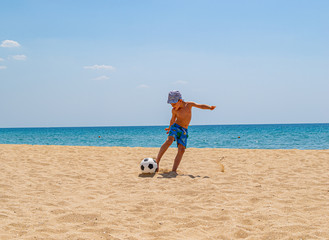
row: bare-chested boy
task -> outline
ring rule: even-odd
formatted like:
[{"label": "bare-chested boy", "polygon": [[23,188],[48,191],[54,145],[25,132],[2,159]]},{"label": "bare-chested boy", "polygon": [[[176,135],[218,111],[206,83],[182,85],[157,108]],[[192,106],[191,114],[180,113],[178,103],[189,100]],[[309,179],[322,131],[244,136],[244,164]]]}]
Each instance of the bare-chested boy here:
[{"label": "bare-chested boy", "polygon": [[156,160],[158,167],[157,172],[159,169],[159,164],[161,159],[163,155],[173,142],[173,141],[177,141],[178,152],[175,158],[172,170],[175,173],[180,163],[184,153],[187,145],[188,131],[188,127],[191,120],[192,112],[192,107],[196,107],[201,109],[205,109],[214,110],[217,106],[211,106],[203,104],[199,104],[192,102],[185,102],[182,98],[180,91],[170,91],[168,97],[167,103],[171,104],[173,108],[172,111],[172,117],[170,121],[170,126],[165,129],[169,135],[165,143],[161,147],[157,156]]}]

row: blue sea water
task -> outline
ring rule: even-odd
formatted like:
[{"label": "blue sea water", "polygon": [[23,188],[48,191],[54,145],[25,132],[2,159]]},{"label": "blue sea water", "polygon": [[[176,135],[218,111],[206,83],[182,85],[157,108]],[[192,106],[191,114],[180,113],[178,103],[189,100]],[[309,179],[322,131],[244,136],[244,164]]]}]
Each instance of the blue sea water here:
[{"label": "blue sea water", "polygon": [[[227,148],[250,149],[329,149],[329,124],[269,124],[265,125],[216,125],[190,126],[189,130],[188,147],[201,148]],[[0,144],[21,144],[44,145],[60,145],[83,146],[113,146],[136,147],[160,147],[167,138],[166,132],[164,130],[165,126],[138,126],[134,127],[81,127],[49,128],[0,128]],[[176,146],[175,142],[172,146]]]}]

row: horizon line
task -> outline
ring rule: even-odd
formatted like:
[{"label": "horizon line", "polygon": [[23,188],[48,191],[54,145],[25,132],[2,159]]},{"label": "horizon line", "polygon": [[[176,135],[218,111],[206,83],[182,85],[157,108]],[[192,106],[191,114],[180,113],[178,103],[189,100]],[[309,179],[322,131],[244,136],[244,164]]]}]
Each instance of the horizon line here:
[{"label": "horizon line", "polygon": [[[93,128],[112,127],[164,127],[169,125],[165,125],[159,124],[161,125],[112,125],[106,126],[102,125],[92,126],[44,126],[24,127],[0,127],[0,129],[9,129],[28,128]],[[299,125],[318,124],[329,124],[329,123],[323,123],[325,122],[319,123],[311,123],[307,122],[309,123],[241,123],[215,124],[195,124],[189,125],[189,127],[194,126],[235,126],[254,125]]]}]

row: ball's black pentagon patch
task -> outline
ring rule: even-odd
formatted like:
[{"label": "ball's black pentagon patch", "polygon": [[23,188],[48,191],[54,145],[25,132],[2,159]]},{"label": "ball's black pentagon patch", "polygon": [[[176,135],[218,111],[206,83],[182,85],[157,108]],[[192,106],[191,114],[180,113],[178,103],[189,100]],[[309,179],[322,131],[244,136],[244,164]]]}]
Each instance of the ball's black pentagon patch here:
[{"label": "ball's black pentagon patch", "polygon": [[144,166],[142,164],[141,166],[141,170],[143,171],[144,170]]},{"label": "ball's black pentagon patch", "polygon": [[154,163],[156,163],[156,162],[153,158]]},{"label": "ball's black pentagon patch", "polygon": [[153,169],[153,164],[150,164],[148,165],[149,169]]},{"label": "ball's black pentagon patch", "polygon": [[144,162],[148,161],[147,157],[145,160],[144,158]]}]

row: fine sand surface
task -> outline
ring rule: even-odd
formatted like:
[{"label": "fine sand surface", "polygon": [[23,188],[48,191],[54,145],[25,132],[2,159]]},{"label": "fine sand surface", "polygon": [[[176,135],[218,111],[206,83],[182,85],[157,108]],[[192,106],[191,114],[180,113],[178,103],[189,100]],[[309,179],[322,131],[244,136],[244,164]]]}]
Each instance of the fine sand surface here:
[{"label": "fine sand surface", "polygon": [[161,160],[161,168],[158,174],[145,176],[140,175],[139,164],[143,157],[153,157],[157,155],[158,148],[90,147],[11,145],[0,145],[0,239],[61,239],[134,239],[138,240],[151,239],[265,239],[329,239],[329,150],[247,150],[225,149],[187,149],[176,176],[170,172],[177,149],[171,147]]}]

